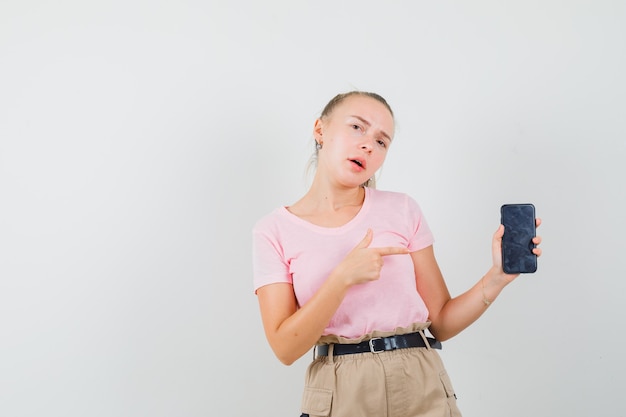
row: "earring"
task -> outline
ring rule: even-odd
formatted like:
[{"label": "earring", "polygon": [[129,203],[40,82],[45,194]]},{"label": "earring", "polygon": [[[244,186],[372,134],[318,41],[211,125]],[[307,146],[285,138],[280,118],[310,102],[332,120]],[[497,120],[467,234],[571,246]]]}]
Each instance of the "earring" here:
[{"label": "earring", "polygon": [[316,150],[320,151],[318,150],[322,149],[322,143],[316,141]]}]

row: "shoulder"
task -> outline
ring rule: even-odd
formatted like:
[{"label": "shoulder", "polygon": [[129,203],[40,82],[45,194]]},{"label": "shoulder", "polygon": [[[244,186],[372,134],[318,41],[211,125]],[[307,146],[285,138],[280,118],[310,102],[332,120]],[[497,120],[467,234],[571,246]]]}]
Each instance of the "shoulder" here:
[{"label": "shoulder", "polygon": [[393,212],[402,215],[421,218],[423,214],[422,208],[414,198],[408,194],[403,192],[389,191],[374,189],[368,189],[369,196],[371,204],[375,211],[388,213],[389,212]]},{"label": "shoulder", "polygon": [[416,204],[415,200],[409,195],[405,193],[401,192],[383,190],[368,188],[368,195],[373,202],[377,203],[400,204]]},{"label": "shoulder", "polygon": [[280,224],[284,223],[285,221],[284,207],[279,207],[266,214],[256,221],[253,227],[253,232],[266,232],[272,230],[274,230],[280,226]]}]

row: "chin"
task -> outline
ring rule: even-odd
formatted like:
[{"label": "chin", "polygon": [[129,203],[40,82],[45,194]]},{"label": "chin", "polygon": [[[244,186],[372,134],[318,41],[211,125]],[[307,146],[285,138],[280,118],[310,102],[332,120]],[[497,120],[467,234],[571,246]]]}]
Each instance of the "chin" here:
[{"label": "chin", "polygon": [[340,184],[346,188],[356,188],[360,187],[365,183],[363,182],[367,182],[367,180],[361,182],[349,181],[348,181],[343,182]]}]

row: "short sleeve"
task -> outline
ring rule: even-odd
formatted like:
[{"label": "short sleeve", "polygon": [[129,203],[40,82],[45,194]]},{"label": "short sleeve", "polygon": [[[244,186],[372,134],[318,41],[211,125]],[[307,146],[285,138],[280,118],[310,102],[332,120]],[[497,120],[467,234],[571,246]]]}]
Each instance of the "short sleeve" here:
[{"label": "short sleeve", "polygon": [[274,283],[292,283],[292,279],[288,263],[285,258],[278,231],[271,222],[261,221],[254,228],[252,232],[253,240],[253,277],[254,291],[263,286]]},{"label": "short sleeve", "polygon": [[428,247],[434,243],[434,237],[419,205],[414,199],[407,195],[406,198],[406,203],[407,217],[409,220],[409,242],[408,246],[409,250],[413,252]]}]

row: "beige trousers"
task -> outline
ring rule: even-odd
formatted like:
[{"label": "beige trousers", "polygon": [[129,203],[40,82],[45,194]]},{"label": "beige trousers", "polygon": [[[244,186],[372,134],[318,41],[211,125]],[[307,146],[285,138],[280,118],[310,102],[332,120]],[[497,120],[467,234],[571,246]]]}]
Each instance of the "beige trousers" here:
[{"label": "beige trousers", "polygon": [[[378,353],[361,353],[337,356],[333,355],[331,345],[328,356],[316,357],[308,368],[306,374],[302,405],[302,412],[313,417],[460,417],[461,413],[457,407],[455,394],[438,352],[430,348],[410,348]],[[396,335],[415,331],[415,325],[409,329],[397,329]],[[426,328],[427,324],[418,327]]]}]

